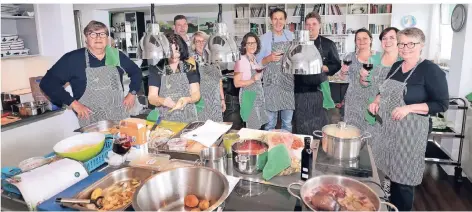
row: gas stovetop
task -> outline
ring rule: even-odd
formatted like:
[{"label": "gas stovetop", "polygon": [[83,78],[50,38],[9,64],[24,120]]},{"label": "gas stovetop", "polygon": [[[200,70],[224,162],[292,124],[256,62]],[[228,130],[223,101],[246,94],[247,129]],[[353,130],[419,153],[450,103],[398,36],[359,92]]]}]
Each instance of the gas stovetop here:
[{"label": "gas stovetop", "polygon": [[[360,150],[360,156],[356,159],[348,161],[344,160],[343,161],[332,158],[327,155],[322,149],[323,148],[318,148],[316,159],[315,169],[324,173],[330,173],[365,178],[372,177],[372,166],[369,153],[367,146],[363,145],[365,146]],[[320,142],[316,140],[313,147],[318,147]]]}]

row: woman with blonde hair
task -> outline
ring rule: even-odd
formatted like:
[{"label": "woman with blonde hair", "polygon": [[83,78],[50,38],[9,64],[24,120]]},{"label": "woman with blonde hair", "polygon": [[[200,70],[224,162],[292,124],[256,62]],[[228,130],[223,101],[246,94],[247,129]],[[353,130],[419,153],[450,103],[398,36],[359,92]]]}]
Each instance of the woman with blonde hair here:
[{"label": "woman with blonde hair", "polygon": [[191,40],[191,54],[199,67],[200,79],[201,98],[199,102],[197,102],[197,110],[198,120],[201,121],[211,120],[217,122],[223,122],[223,113],[226,109],[226,107],[223,89],[222,74],[217,64],[210,64],[205,61],[203,56],[204,54],[204,47],[209,38],[209,37],[204,31],[197,31],[193,36]]}]

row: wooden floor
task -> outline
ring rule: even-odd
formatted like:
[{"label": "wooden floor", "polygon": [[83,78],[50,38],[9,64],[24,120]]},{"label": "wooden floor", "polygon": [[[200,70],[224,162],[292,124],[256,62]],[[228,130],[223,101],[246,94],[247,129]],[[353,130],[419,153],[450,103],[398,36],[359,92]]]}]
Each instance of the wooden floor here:
[{"label": "wooden floor", "polygon": [[472,211],[472,184],[467,178],[463,178],[463,182],[460,184],[455,183],[453,176],[448,176],[438,164],[428,164],[427,162],[422,184],[416,187],[414,204],[413,208],[417,211]]}]

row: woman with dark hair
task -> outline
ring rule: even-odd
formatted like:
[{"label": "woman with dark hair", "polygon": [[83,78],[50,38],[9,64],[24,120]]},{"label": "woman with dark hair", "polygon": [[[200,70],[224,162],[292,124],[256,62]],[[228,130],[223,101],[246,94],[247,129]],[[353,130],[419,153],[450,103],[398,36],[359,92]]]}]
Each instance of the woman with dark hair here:
[{"label": "woman with dark hair", "polygon": [[234,80],[235,87],[240,88],[240,95],[239,99],[241,107],[240,112],[242,120],[246,123],[246,128],[256,129],[260,129],[262,125],[266,124],[269,120],[269,118],[265,106],[264,93],[261,80],[262,72],[258,72],[257,70],[261,70],[261,65],[256,60],[255,55],[261,50],[261,43],[257,35],[253,33],[247,33],[243,38],[240,51],[242,56],[240,60],[235,63]]},{"label": "woman with dark hair", "polygon": [[363,64],[370,63],[370,57],[375,54],[371,51],[372,41],[372,35],[367,29],[361,28],[355,32],[355,52],[349,54],[345,57],[349,58],[352,62],[348,67],[343,63],[341,77],[347,77],[349,85],[345,95],[344,115],[344,121],[349,124],[358,127],[362,132],[366,131],[366,126],[363,112],[360,116],[361,111],[365,111],[366,107],[368,104],[367,99],[371,96],[366,96],[364,93],[364,89],[359,82],[360,76],[360,72],[363,68]]},{"label": "woman with dark hair", "polygon": [[157,106],[161,116],[167,120],[172,121],[188,123],[193,121],[197,121],[197,110],[195,105],[200,99],[200,77],[198,73],[198,67],[193,57],[189,57],[189,53],[188,48],[184,40],[178,35],[172,33],[165,35],[169,41],[171,52],[171,57],[160,60],[155,66],[150,66],[149,87],[149,102],[153,105]]}]

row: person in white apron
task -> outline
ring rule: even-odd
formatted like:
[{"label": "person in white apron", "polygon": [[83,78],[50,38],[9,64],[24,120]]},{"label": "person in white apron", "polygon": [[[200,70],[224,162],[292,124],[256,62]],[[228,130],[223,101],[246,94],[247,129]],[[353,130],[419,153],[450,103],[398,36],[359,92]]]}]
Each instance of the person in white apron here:
[{"label": "person in white apron", "polygon": [[222,75],[221,71],[218,66],[214,64],[210,64],[204,61],[203,56],[203,49],[209,37],[205,32],[201,31],[197,31],[192,37],[191,48],[192,55],[196,62],[199,68],[201,97],[200,101],[196,103],[197,109],[198,120],[204,122],[207,120],[211,120],[217,122],[223,122],[223,113],[226,109],[224,94],[223,90]]},{"label": "person in white apron", "polygon": [[444,72],[433,62],[419,58],[424,45],[425,39],[424,33],[419,28],[408,28],[398,32],[398,46],[400,55],[404,60],[393,64],[387,78],[379,88],[379,93],[373,103],[369,104],[369,111],[373,114],[377,114],[381,117],[383,124],[373,135],[372,150],[375,162],[378,168],[391,179],[390,202],[396,206],[400,211],[408,211],[412,209],[414,197],[414,188],[422,182],[425,165],[425,154],[428,135],[431,131],[432,126],[429,115],[447,111],[449,100],[447,81]]},{"label": "person in white apron", "polygon": [[235,71],[234,81],[235,87],[240,88],[239,98],[240,106],[240,114],[242,119],[246,124],[246,128],[259,130],[262,126],[268,122],[268,115],[265,106],[264,90],[263,89],[261,79],[262,75],[261,71],[263,71],[261,66],[256,62],[255,55],[260,49],[260,41],[257,35],[253,33],[247,33],[242,39],[240,53],[243,55],[240,60],[236,62],[234,73]]},{"label": "person in white apron", "polygon": [[286,74],[282,72],[282,58],[290,46],[293,39],[292,32],[284,29],[286,21],[287,15],[285,11],[277,8],[270,12],[271,21],[273,29],[261,36],[261,51],[256,57],[258,62],[264,66],[268,66],[263,73],[263,84],[266,108],[269,116],[269,122],[265,125],[265,130],[270,130],[275,129],[277,122],[278,114],[280,111],[282,123],[281,129],[292,132],[292,122],[293,112],[295,108],[294,85],[294,76],[290,74]]},{"label": "person in white apron", "polygon": [[167,35],[172,50],[171,57],[162,59],[156,66],[150,66],[149,87],[149,102],[153,105],[157,106],[159,113],[163,120],[188,123],[198,120],[197,113],[197,109],[195,103],[200,100],[200,77],[198,73],[198,67],[192,57],[189,58],[188,50],[184,40],[179,36],[173,33]]},{"label": "person in white apron", "polygon": [[[105,24],[95,21],[91,21],[84,29],[87,47],[68,52],[55,63],[42,79],[40,83],[40,87],[49,98],[54,105],[69,105],[79,118],[79,123],[80,127],[86,126],[104,120],[120,121],[129,117],[128,110],[133,107],[135,100],[135,95],[140,89],[142,81],[142,74],[140,68],[123,53],[107,45],[109,32]],[[122,82],[124,72],[127,73],[131,80],[129,87],[129,93],[125,95]],[[63,87],[66,82],[69,82],[72,89],[73,97]]]}]

